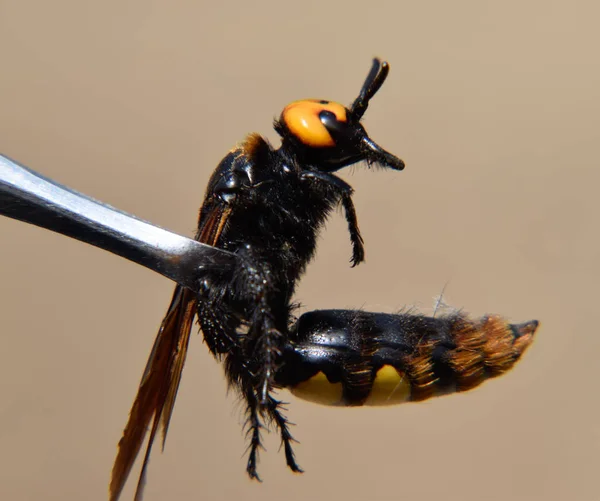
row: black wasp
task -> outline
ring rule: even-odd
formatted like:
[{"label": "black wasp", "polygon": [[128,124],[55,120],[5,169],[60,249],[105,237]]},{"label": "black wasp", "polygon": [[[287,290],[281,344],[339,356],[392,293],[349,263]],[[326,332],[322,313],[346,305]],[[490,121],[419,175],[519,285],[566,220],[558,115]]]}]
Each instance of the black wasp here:
[{"label": "black wasp", "polygon": [[112,501],[118,498],[150,426],[150,436],[135,498],[140,498],[152,444],[160,427],[165,439],[180,381],[193,322],[196,316],[208,347],[217,360],[222,361],[229,385],[239,393],[245,404],[249,441],[247,473],[258,480],[257,466],[263,423],[272,423],[279,431],[288,467],[295,472],[302,472],[295,459],[288,422],[273,391],[286,386],[302,398],[333,405],[387,404],[427,398],[445,392],[466,390],[511,368],[532,339],[537,322],[512,325],[494,316],[475,321],[458,312],[439,318],[408,314],[389,315],[348,310],[326,310],[309,312],[294,320],[292,301],[296,284],[315,252],[317,235],[330,212],[339,205],[343,207],[350,235],[353,267],[364,260],[364,248],[352,199],[353,188],[334,174],[337,170],[361,161],[402,171],[403,161],[379,147],[367,134],[360,122],[371,100],[388,76],[389,64],[376,58],[359,94],[349,108],[328,100],[301,100],[287,105],[273,126],[281,137],[281,146],[276,150],[258,134],[251,134],[225,156],[210,179],[199,218],[196,240],[234,253],[239,259],[233,272],[203,280],[199,294],[177,285],[149,358],[114,465],[110,489]]}]

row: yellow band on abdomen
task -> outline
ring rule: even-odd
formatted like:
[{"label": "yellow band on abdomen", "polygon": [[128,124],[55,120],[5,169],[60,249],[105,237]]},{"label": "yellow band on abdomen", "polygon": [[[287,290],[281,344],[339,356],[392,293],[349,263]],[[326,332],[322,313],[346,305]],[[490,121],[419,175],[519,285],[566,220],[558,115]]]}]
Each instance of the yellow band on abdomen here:
[{"label": "yellow band on abdomen", "polygon": [[364,405],[375,406],[396,405],[410,400],[411,390],[410,383],[403,373],[399,373],[395,368],[389,365],[384,365],[377,373],[372,388],[371,392]]},{"label": "yellow band on abdomen", "polygon": [[309,379],[298,384],[290,389],[291,393],[304,400],[323,405],[342,405],[342,393],[343,395],[342,383],[333,383],[329,382],[324,372],[320,372]]}]

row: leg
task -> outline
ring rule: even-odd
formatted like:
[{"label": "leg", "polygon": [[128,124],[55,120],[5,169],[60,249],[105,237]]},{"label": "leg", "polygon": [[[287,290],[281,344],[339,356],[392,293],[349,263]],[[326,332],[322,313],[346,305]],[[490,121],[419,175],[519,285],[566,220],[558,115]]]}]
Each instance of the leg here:
[{"label": "leg", "polygon": [[362,237],[358,226],[356,212],[350,195],[345,193],[342,197],[342,204],[344,208],[353,249],[352,263],[352,267],[354,267],[365,260],[364,241]]},{"label": "leg", "polygon": [[365,252],[364,247],[364,241],[362,237],[358,226],[356,212],[351,197],[353,193],[352,187],[341,179],[331,174],[320,172],[305,171],[301,174],[303,179],[319,181],[336,190],[340,197],[342,205],[344,209],[350,235],[353,251],[351,262],[353,267],[364,261]]},{"label": "leg", "polygon": [[263,261],[260,256],[256,256],[251,246],[247,245],[243,250],[239,252],[240,262],[234,290],[240,291],[239,298],[250,307],[248,316],[249,328],[247,335],[242,338],[242,356],[252,361],[252,369],[247,371],[252,380],[259,406],[263,408],[267,407],[273,386],[276,369],[281,355],[281,347],[284,337],[281,331],[287,328],[287,310],[277,309],[280,294],[275,285],[276,281],[272,274],[269,265]]},{"label": "leg", "polygon": [[253,356],[258,362],[257,377],[258,383],[256,388],[258,393],[260,407],[268,407],[271,392],[273,388],[273,384],[276,370],[281,353],[280,346],[283,339],[283,334],[275,328],[274,321],[269,310],[261,303],[257,308],[252,323],[252,327],[249,333],[251,339],[255,339],[252,349]]},{"label": "leg", "polygon": [[247,449],[248,453],[247,472],[251,479],[261,480],[257,472],[258,457],[259,449],[264,449],[262,445],[260,430],[263,427],[260,421],[260,412],[257,398],[252,388],[249,386],[244,389],[244,395],[247,405],[246,414],[247,412],[247,419],[246,423],[247,429],[246,435],[250,438],[250,443]]},{"label": "leg", "polygon": [[294,453],[291,443],[296,441],[291,434],[288,427],[290,424],[286,417],[279,411],[280,408],[284,410],[282,406],[282,402],[270,396],[269,398],[268,413],[271,420],[273,421],[280,432],[281,440],[285,453],[287,466],[294,472],[299,473],[303,473],[303,471],[296,462]]},{"label": "leg", "polygon": [[229,353],[237,347],[237,342],[235,338],[235,326],[231,327],[229,320],[226,316],[226,314],[218,309],[210,303],[199,302],[198,307],[198,322],[203,333],[204,339],[210,351],[217,359],[224,354]]}]

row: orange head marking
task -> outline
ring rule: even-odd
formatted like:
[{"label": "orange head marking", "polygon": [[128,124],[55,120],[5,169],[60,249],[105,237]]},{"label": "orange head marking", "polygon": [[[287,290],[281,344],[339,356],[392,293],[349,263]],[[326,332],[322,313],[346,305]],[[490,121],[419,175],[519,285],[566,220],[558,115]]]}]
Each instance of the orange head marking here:
[{"label": "orange head marking", "polygon": [[287,127],[290,133],[299,141],[306,146],[316,148],[320,148],[335,147],[335,142],[323,120],[334,120],[340,123],[345,123],[349,120],[347,115],[348,111],[343,105],[332,101],[311,99],[305,100],[295,101],[287,105],[284,109],[281,115],[281,120]]},{"label": "orange head marking", "polygon": [[360,122],[371,100],[385,80],[389,71],[389,64],[378,59],[374,59],[371,69],[357,97],[348,108],[338,103],[325,100],[305,100],[292,102],[285,107],[279,119],[274,122],[274,127],[282,139],[281,149],[288,160],[297,162],[322,172],[333,172],[361,161],[366,161],[367,165],[375,164],[397,170],[404,169],[404,161],[379,147],[368,135]]}]

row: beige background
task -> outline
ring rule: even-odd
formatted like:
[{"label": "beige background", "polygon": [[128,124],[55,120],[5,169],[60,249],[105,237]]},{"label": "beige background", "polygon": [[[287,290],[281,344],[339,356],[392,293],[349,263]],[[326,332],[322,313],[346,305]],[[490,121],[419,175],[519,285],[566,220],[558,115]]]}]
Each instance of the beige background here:
[{"label": "beige background", "polygon": [[[337,213],[324,233],[316,262],[311,265],[297,295],[306,307],[360,307],[383,312],[414,304],[427,312],[446,283],[445,300],[474,314],[501,313],[518,322],[538,317],[543,323],[536,343],[513,372],[471,393],[387,409],[332,409],[292,400],[289,416],[297,423],[298,457],[307,474],[298,477],[287,472],[274,435],[269,436],[261,464],[262,486],[245,478],[240,405],[226,392],[221,370],[196,335],[193,340],[166,452],[152,456],[146,500],[393,500],[600,500],[600,379],[598,202],[600,119],[599,15],[597,2],[515,1],[391,2],[209,2],[0,0],[0,151],[60,182],[170,229],[190,236],[208,177],[225,152],[248,132],[257,130],[276,141],[270,121],[288,101],[306,97],[331,98],[348,104],[355,97],[375,54],[390,60],[390,79],[367,112],[366,125],[376,141],[405,159],[408,168],[401,173],[354,168],[342,174],[356,189],[355,201],[367,247],[367,263],[352,271],[347,264],[350,248],[343,218]],[[3,218],[0,222],[0,500],[104,500],[115,449],[172,286],[166,279],[109,254],[49,232]],[[134,482],[130,482],[122,499],[130,499]]]}]

